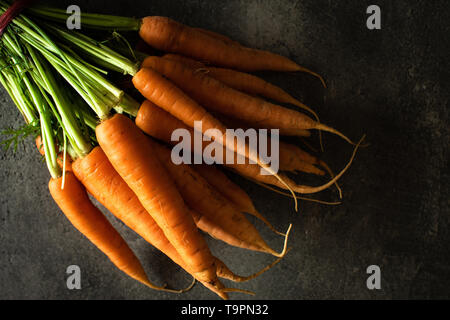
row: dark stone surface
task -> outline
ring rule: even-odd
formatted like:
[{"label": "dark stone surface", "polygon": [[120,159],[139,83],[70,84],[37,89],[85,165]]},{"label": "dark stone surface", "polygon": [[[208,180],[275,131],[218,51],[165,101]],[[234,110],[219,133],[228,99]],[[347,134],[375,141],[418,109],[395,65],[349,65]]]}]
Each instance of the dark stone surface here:
[{"label": "dark stone surface", "polygon": [[[332,207],[302,202],[300,214],[293,211],[293,202],[235,176],[231,176],[252,196],[258,209],[281,230],[292,222],[294,226],[290,244],[293,249],[285,259],[271,271],[252,281],[236,286],[257,292],[256,299],[386,299],[449,298],[450,276],[449,183],[449,64],[449,13],[447,1],[374,1],[382,10],[382,30],[370,31],[366,28],[366,9],[373,1],[332,1],[318,0],[288,1],[251,0],[205,1],[194,0],[112,1],[52,1],[61,6],[76,3],[84,10],[125,15],[165,15],[190,25],[221,32],[247,45],[283,54],[323,75],[329,87],[325,91],[316,79],[304,74],[264,74],[265,78],[279,85],[317,110],[322,120],[357,140],[365,132],[371,145],[358,153],[355,163],[341,181],[345,199],[343,205]],[[0,152],[0,299],[217,299],[200,284],[184,296],[152,291],[126,277],[73,228],[51,200],[47,187],[49,175],[35,150],[31,138],[20,145],[17,152]],[[122,224],[112,219],[141,259],[152,280],[178,288],[189,283],[189,277]],[[239,274],[250,274],[274,260],[271,256],[232,248],[208,237],[211,250]],[[352,151],[351,146],[333,136],[326,134],[324,158],[336,171],[344,166]],[[0,128],[18,127],[23,123],[10,99],[2,88]],[[65,287],[66,267],[72,264],[80,265],[82,272],[82,290],[72,292]],[[382,289],[371,291],[366,288],[366,267],[379,264],[382,274]],[[252,219],[268,243],[278,250],[283,242],[259,222]],[[316,197],[329,200],[337,199],[333,188]],[[234,294],[233,298],[252,299],[246,295]],[[312,184],[319,181],[307,178]]]}]

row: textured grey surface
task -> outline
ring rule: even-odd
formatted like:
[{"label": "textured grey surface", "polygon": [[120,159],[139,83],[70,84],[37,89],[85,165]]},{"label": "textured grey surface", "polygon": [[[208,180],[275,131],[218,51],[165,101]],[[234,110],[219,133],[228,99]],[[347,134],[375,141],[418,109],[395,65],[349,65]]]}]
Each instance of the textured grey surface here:
[{"label": "textured grey surface", "polygon": [[[367,1],[336,1],[314,0],[293,1],[245,0],[215,1],[186,0],[122,1],[53,1],[60,6],[76,3],[84,10],[127,15],[165,15],[190,25],[221,32],[247,45],[283,54],[323,75],[329,87],[324,91],[316,79],[304,74],[264,74],[265,78],[281,86],[317,110],[322,120],[356,139],[366,133],[371,146],[360,151],[352,168],[341,180],[345,199],[342,205],[332,208],[302,201],[300,213],[294,213],[292,201],[260,188],[236,176],[231,177],[252,195],[258,209],[281,230],[294,223],[290,244],[293,249],[283,261],[271,271],[252,281],[237,286],[257,292],[256,299],[378,299],[449,298],[450,276],[449,183],[449,86],[449,13],[447,1],[375,1],[382,8],[382,31],[369,31],[365,26]],[[47,187],[49,175],[35,149],[31,138],[20,145],[16,153],[0,151],[0,299],[217,299],[200,284],[184,296],[151,291],[125,276],[72,227],[50,198]],[[111,219],[141,259],[151,279],[175,287],[187,285],[189,277],[122,224]],[[272,261],[271,257],[234,248],[208,238],[211,250],[239,274],[251,273]],[[336,170],[343,167],[353,149],[341,140],[326,134],[324,159]],[[10,99],[1,89],[0,128],[20,127],[21,120]],[[82,273],[82,290],[69,291],[65,286],[66,267],[72,264],[80,265]],[[366,267],[379,264],[382,274],[382,290],[369,291],[366,287]],[[269,244],[279,249],[283,241],[257,221],[253,220]],[[328,200],[337,198],[334,189],[317,196]],[[233,298],[252,299],[246,295],[234,294]]]}]

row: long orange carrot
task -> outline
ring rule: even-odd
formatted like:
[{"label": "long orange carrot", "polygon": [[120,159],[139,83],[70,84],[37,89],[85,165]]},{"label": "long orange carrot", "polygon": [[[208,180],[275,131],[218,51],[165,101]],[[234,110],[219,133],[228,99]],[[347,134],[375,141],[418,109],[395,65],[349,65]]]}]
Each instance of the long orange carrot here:
[{"label": "long orange carrot", "polygon": [[143,268],[138,259],[129,247],[125,241],[109,222],[106,218],[91,202],[83,186],[71,172],[66,172],[64,188],[62,188],[62,178],[56,179],[51,179],[49,183],[49,189],[53,198],[65,215],[74,226],[107,256],[118,268],[131,277],[153,289],[174,292],[179,292],[152,284],[148,279]]},{"label": "long orange carrot", "polygon": [[178,264],[185,267],[185,263],[165,236],[163,232],[139,201],[139,200],[122,178],[115,170],[100,147],[95,147],[86,157],[77,159],[73,164],[73,171],[76,176],[92,195],[114,215],[131,229],[141,236],[148,242],[167,255]]},{"label": "long orange carrot", "polygon": [[[183,260],[172,244],[167,239],[162,230],[151,216],[142,205],[134,193],[112,166],[104,152],[100,147],[95,147],[86,157],[77,159],[73,164],[73,171],[76,176],[91,194],[115,216],[149,243],[165,254],[172,260],[188,272],[193,273]],[[231,270],[226,267],[222,261],[215,257],[216,265],[220,265],[221,269],[216,271],[219,277],[230,279],[242,279],[243,277],[234,274]]]},{"label": "long orange carrot", "polygon": [[292,104],[313,114],[317,121],[320,122],[318,115],[312,109],[296,99],[284,90],[254,75],[230,69],[213,67],[207,66],[195,60],[175,54],[167,54],[162,57],[165,59],[177,61],[181,62],[188,66],[193,68],[198,72],[204,72],[210,76],[232,88],[249,94],[263,97],[282,103]]},{"label": "long orange carrot", "polygon": [[[136,124],[145,132],[151,136],[161,141],[169,144],[173,143],[171,139],[172,132],[177,129],[184,129],[189,131],[193,135],[193,129],[187,126],[182,122],[146,99],[141,107],[136,118]],[[228,199],[236,204],[238,209],[253,215],[261,220],[270,228],[275,232],[279,233],[270,223],[269,221],[256,210],[251,200],[245,192],[238,186],[234,184],[221,172],[205,165],[206,166],[196,167],[197,171],[214,187],[222,192]],[[205,143],[202,150],[206,147],[207,143]]]},{"label": "long orange carrot", "polygon": [[[230,128],[238,128],[247,129],[251,128],[258,129],[268,129],[256,123],[250,124],[240,119],[215,112],[212,112],[212,114],[221,119],[226,126]],[[279,128],[279,135],[282,136],[308,137],[312,136],[311,135],[311,131],[302,129],[293,129]]]},{"label": "long orange carrot", "polygon": [[234,246],[250,250],[259,251],[271,254],[278,257],[284,256],[286,248],[280,253],[278,253],[268,246],[254,226],[248,221],[244,215],[240,212],[225,198],[215,189],[210,186],[206,180],[191,167],[185,164],[175,165],[171,160],[171,153],[169,149],[154,141],[150,140],[150,143],[168,172],[171,174],[183,198],[188,206],[198,213],[194,220],[199,221],[209,221],[203,224],[196,223],[200,228],[204,227],[208,228],[203,230],[209,233],[214,237]]},{"label": "long orange carrot", "polygon": [[237,141],[233,137],[229,137],[226,133],[226,127],[218,120],[171,82],[166,79],[159,73],[149,68],[142,68],[133,78],[133,83],[136,89],[146,98],[173,115],[184,122],[187,126],[194,127],[196,121],[202,122],[202,134],[208,135],[210,129],[215,132],[219,131],[219,136],[210,135],[209,138],[218,142],[222,145],[236,154],[241,155],[256,163],[268,173],[273,176],[293,194],[295,203],[295,208],[297,211],[298,203],[295,194],[291,187],[280,176],[277,172],[266,164],[262,163],[255,150],[251,149],[245,142]]},{"label": "long orange carrot", "polygon": [[241,119],[251,124],[270,129],[305,129],[309,130],[314,129],[330,132],[339,136],[352,144],[355,144],[341,133],[334,129],[312,119],[304,114],[291,109],[276,105],[259,98],[244,93],[229,87],[223,83],[201,72],[197,72],[180,62],[166,59],[154,56],[149,56],[142,63],[143,68],[151,68],[169,79],[197,102],[211,110],[216,112]]},{"label": "long orange carrot", "polygon": [[[193,129],[163,110],[159,108],[149,101],[144,101],[139,110],[136,120],[136,124],[141,130],[154,137],[169,144],[175,144],[176,142],[172,141],[171,136],[173,131],[179,128],[181,128],[189,131],[192,137],[194,133]],[[240,164],[228,164],[224,161],[224,165],[244,176],[258,181],[262,183],[272,185],[284,189],[286,189],[285,185],[279,182],[279,180],[270,175],[264,175],[260,174],[260,169],[258,165],[248,163]],[[279,174],[285,182],[286,181],[297,193],[314,193],[322,191],[337,181],[345,172],[348,168],[348,165],[340,174],[328,183],[319,187],[311,187],[299,185],[283,174]],[[202,153],[206,146],[208,142],[204,142],[202,149]],[[195,150],[192,146],[190,150]]]},{"label": "long orange carrot", "polygon": [[294,71],[305,72],[318,77],[325,87],[325,84],[322,77],[316,73],[299,65],[288,58],[266,51],[249,48],[239,45],[235,45],[206,33],[187,26],[165,17],[157,17],[153,16],[144,18],[139,32],[141,38],[154,48],[162,51],[181,54],[202,61],[207,61],[214,65],[245,71],[259,71],[263,70],[282,71]]},{"label": "long orange carrot", "polygon": [[213,165],[204,165],[195,165],[194,170],[200,174],[209,184],[217,190],[235,206],[239,211],[247,213],[256,217],[266,224],[271,230],[280,235],[285,236],[285,234],[278,231],[255,207],[249,195],[239,186],[230,180],[223,172]]},{"label": "long orange carrot", "polygon": [[217,277],[214,259],[204,239],[199,233],[191,215],[176,187],[174,182],[158,159],[150,145],[148,139],[130,119],[120,114],[116,114],[111,118],[102,122],[96,129],[97,140],[113,166],[137,196],[142,205],[152,216],[167,238],[176,249],[196,279],[223,298],[227,299],[225,288]]}]

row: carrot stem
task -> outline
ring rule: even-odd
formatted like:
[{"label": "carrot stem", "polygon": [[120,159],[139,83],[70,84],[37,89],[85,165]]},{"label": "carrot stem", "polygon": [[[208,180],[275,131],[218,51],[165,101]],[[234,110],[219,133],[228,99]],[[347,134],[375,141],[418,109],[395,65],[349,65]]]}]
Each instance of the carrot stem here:
[{"label": "carrot stem", "polygon": [[[95,29],[106,30],[129,31],[139,31],[141,24],[141,19],[120,16],[106,15],[89,13],[81,12],[81,19],[83,27]],[[28,11],[33,15],[34,15],[58,22],[66,22],[70,15],[65,10],[44,6],[32,6]]]}]

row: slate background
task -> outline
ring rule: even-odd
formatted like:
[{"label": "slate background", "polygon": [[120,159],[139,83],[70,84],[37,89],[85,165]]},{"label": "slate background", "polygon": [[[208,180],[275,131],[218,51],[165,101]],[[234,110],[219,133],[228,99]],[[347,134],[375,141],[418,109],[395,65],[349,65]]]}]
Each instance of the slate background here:
[{"label": "slate background", "polygon": [[[230,176],[249,192],[259,210],[280,229],[286,229],[289,223],[294,223],[290,244],[293,249],[277,267],[253,281],[237,286],[257,292],[255,299],[416,299],[449,298],[450,275],[449,190],[449,86],[449,13],[447,1],[397,1],[253,0],[205,1],[196,0],[110,1],[46,1],[62,7],[76,3],[84,10],[122,15],[165,15],[187,24],[223,33],[247,45],[283,54],[323,75],[329,87],[325,91],[316,79],[304,74],[261,74],[317,110],[323,121],[341,130],[356,140],[365,133],[371,145],[358,153],[355,163],[341,181],[345,198],[343,205],[332,207],[302,202],[300,213],[294,213],[292,201],[263,189],[235,176]],[[36,152],[32,139],[20,144],[17,153],[0,151],[0,299],[217,299],[200,284],[184,296],[151,291],[123,275],[70,225],[50,198],[47,187],[49,175]],[[111,218],[141,259],[151,279],[175,287],[187,285],[189,277],[122,224]],[[238,273],[248,274],[271,262],[271,257],[230,247],[209,238],[210,249]],[[353,149],[328,133],[325,137],[326,152],[323,156],[336,171],[344,166]],[[6,92],[0,89],[0,128],[18,127],[23,123]],[[382,30],[370,31],[366,28],[366,7],[375,3],[382,8]],[[69,291],[65,284],[67,265],[78,264],[82,271],[82,290]],[[366,267],[379,264],[382,274],[382,289],[371,291],[366,288]],[[283,242],[259,222],[252,219],[267,242],[278,250]],[[328,200],[337,199],[333,189],[316,196]],[[234,294],[235,299],[254,299],[246,295]],[[318,180],[305,177],[305,181],[318,184]]]}]

